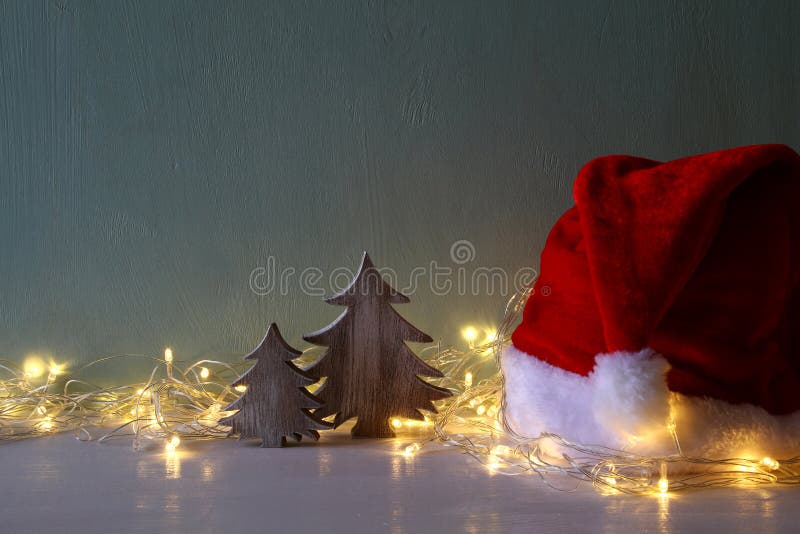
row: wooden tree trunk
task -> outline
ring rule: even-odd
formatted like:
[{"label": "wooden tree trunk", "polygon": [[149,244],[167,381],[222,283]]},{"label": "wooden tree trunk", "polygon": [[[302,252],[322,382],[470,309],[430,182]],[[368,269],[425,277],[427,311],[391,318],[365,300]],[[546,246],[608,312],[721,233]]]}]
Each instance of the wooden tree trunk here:
[{"label": "wooden tree trunk", "polygon": [[266,435],[262,435],[262,439],[261,448],[277,448],[286,446],[286,438],[282,436],[278,436],[274,434],[270,434]]},{"label": "wooden tree trunk", "polygon": [[351,431],[351,436],[361,438],[390,438],[395,437],[395,433],[389,423],[389,417],[376,417],[368,419],[359,417],[355,425]]}]

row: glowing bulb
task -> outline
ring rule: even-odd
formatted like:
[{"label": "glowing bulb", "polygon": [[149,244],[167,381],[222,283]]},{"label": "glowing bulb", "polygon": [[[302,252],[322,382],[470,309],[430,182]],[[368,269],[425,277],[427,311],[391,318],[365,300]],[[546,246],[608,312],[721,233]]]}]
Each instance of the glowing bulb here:
[{"label": "glowing bulb", "polygon": [[483,405],[481,405],[477,407],[476,411],[477,415],[481,416],[485,414],[486,412],[486,407]]},{"label": "glowing bulb", "polygon": [[199,374],[200,378],[204,380],[209,378],[210,374],[210,373],[209,369],[205,367],[201,367],[200,370]]},{"label": "glowing bulb", "polygon": [[489,417],[493,417],[497,414],[497,410],[498,411],[496,406],[492,406],[487,410],[487,414]]},{"label": "glowing bulb", "polygon": [[173,453],[177,449],[180,444],[180,439],[177,435],[173,435],[167,442],[165,445],[165,451],[168,453]]},{"label": "glowing bulb", "polygon": [[495,456],[499,456],[503,454],[508,454],[512,452],[512,450],[510,447],[503,445],[497,445],[490,450],[491,454]]},{"label": "glowing bulb", "polygon": [[478,333],[476,329],[472,326],[468,326],[463,330],[462,334],[465,339],[471,344],[477,339]]},{"label": "glowing bulb", "polygon": [[662,462],[660,466],[660,478],[658,484],[659,492],[663,495],[667,494],[669,490],[669,482],[667,476],[668,471],[666,462]]},{"label": "glowing bulb", "polygon": [[54,363],[56,362],[51,362],[50,366],[49,367],[49,374],[54,377],[59,375],[63,373],[65,365]]},{"label": "glowing bulb", "polygon": [[487,461],[486,465],[489,470],[493,470],[497,469],[500,465],[500,463],[499,458],[495,455],[494,454],[490,454],[487,459]]},{"label": "glowing bulb", "polygon": [[420,450],[420,446],[418,443],[414,443],[404,448],[403,456],[409,457],[413,456]]},{"label": "glowing bulb", "polygon": [[486,333],[485,343],[488,344],[493,343],[497,340],[497,335],[496,331],[492,330],[487,330]]},{"label": "glowing bulb", "polygon": [[23,365],[23,369],[24,373],[27,378],[36,378],[40,376],[44,373],[44,365],[41,359],[35,356],[30,356],[24,361]]},{"label": "glowing bulb", "polygon": [[53,428],[52,419],[52,418],[48,416],[44,420],[44,421],[39,424],[40,429],[44,430],[45,431],[49,431]]},{"label": "glowing bulb", "polygon": [[401,428],[403,426],[403,422],[399,419],[398,418],[394,418],[391,422],[392,426],[397,429]]},{"label": "glowing bulb", "polygon": [[466,372],[464,378],[464,382],[466,387],[471,387],[473,383],[473,376],[472,372],[467,371],[469,372]]},{"label": "glowing bulb", "polygon": [[37,412],[41,415],[45,415],[47,412],[47,410],[45,406],[38,406],[37,408]]},{"label": "glowing bulb", "polygon": [[168,363],[172,363],[174,358],[172,349],[167,347],[164,351],[164,360]]},{"label": "glowing bulb", "polygon": [[235,391],[242,393],[246,392],[247,388],[247,386],[245,385],[238,385],[234,387]]},{"label": "glowing bulb", "polygon": [[775,471],[773,470],[778,470],[780,467],[780,463],[774,459],[770,457],[766,457],[761,460],[761,464],[763,465],[770,470]]}]

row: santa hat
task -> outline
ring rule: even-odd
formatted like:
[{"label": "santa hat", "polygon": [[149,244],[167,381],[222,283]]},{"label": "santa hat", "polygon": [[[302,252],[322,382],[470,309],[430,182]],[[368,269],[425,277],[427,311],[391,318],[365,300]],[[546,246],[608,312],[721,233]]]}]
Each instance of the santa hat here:
[{"label": "santa hat", "polygon": [[676,454],[671,425],[686,456],[719,458],[793,455],[800,452],[800,156],[785,145],[761,145],[726,150],[663,163],[627,156],[610,156],[593,160],[582,169],[574,185],[575,205],[560,218],[548,237],[541,258],[540,275],[524,310],[523,319],[501,357],[504,380],[504,414],[507,424],[518,434],[534,438],[543,432],[553,432],[570,441],[652,455]]}]

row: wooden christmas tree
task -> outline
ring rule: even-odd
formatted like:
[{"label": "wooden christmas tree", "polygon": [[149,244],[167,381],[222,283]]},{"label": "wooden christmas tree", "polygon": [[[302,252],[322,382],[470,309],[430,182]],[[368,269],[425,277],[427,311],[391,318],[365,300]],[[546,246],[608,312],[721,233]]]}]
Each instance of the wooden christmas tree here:
[{"label": "wooden christmas tree", "polygon": [[432,402],[452,395],[448,390],[434,386],[422,380],[419,376],[442,377],[442,373],[426,364],[415,355],[405,342],[432,342],[431,338],[401,317],[390,304],[408,303],[409,299],[386,283],[365,252],[358,274],[349,287],[339,294],[326,299],[327,303],[348,307],[333,323],[321,330],[304,336],[306,341],[329,348],[309,370],[316,377],[327,377],[317,394],[324,405],[313,413],[317,417],[326,417],[335,414],[333,423],[335,427],[356,416],[357,422],[351,432],[354,437],[393,437],[394,433],[389,423],[389,418],[396,417],[420,420],[424,419],[419,409],[437,412]]},{"label": "wooden christmas tree", "polygon": [[316,430],[331,428],[331,424],[323,421],[308,410],[318,408],[322,405],[318,398],[307,391],[305,387],[317,381],[311,375],[297,367],[293,362],[301,353],[287,344],[280,334],[277,325],[272,323],[259,347],[245,358],[255,359],[256,363],[251,369],[234,382],[232,386],[245,386],[247,390],[224,410],[238,410],[236,414],[220,419],[219,424],[232,427],[228,435],[239,435],[240,439],[254,437],[262,438],[262,447],[284,447],[288,436],[299,442],[303,436],[316,440],[320,437]]}]

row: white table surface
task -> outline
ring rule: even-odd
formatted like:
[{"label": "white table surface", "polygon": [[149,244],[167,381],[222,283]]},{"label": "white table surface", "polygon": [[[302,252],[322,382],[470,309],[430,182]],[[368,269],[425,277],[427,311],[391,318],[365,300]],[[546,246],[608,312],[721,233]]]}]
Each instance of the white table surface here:
[{"label": "white table surface", "polygon": [[750,532],[797,531],[800,526],[800,489],[771,487],[760,489],[714,489],[662,498],[599,495],[586,484],[571,493],[556,492],[534,476],[506,476],[489,473],[471,458],[440,446],[427,447],[411,459],[398,454],[410,441],[409,437],[386,440],[351,440],[346,432],[326,432],[319,442],[279,449],[262,449],[254,444],[232,440],[183,443],[177,455],[169,458],[160,448],[134,453],[127,437],[104,443],[80,443],[69,434],[0,445],[0,532],[270,532],[292,530],[296,532],[547,532],[551,531]]}]

